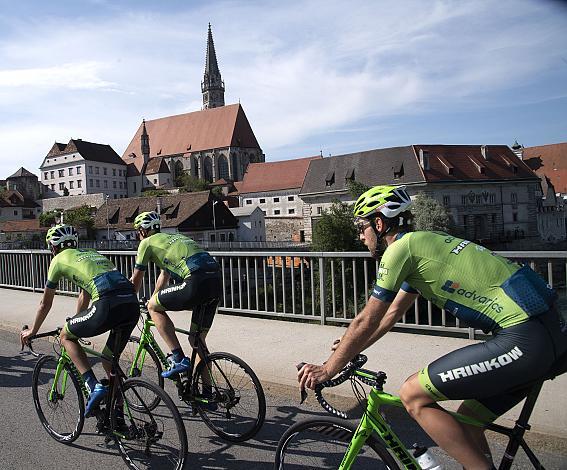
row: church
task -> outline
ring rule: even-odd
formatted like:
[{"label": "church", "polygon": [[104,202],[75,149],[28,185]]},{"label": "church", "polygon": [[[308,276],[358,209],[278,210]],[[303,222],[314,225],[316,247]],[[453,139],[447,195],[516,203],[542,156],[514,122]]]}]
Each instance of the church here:
[{"label": "church", "polygon": [[265,158],[243,109],[240,104],[225,105],[225,87],[218,65],[211,28],[209,23],[204,76],[201,85],[203,101],[202,110],[183,114],[142,121],[122,157],[127,166],[128,193],[130,197],[139,195],[143,190],[156,188],[163,189],[174,187],[176,178],[184,172],[211,183],[221,183],[241,181],[249,164],[264,162]]}]

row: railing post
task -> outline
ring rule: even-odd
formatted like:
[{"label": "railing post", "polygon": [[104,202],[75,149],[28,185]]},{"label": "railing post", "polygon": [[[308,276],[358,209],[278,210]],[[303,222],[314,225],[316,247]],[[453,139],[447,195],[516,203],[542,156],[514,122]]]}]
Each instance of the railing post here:
[{"label": "railing post", "polygon": [[475,329],[471,327],[469,327],[468,330],[468,335],[469,339],[474,340],[475,338]]},{"label": "railing post", "polygon": [[326,309],[325,294],[326,278],[324,266],[324,260],[323,256],[319,256],[319,273],[320,295],[320,306],[321,324],[324,325],[326,324],[326,317],[325,319]]},{"label": "railing post", "polygon": [[30,268],[31,282],[32,292],[36,293],[35,282],[35,271],[34,260],[34,256],[33,252],[30,252]]}]

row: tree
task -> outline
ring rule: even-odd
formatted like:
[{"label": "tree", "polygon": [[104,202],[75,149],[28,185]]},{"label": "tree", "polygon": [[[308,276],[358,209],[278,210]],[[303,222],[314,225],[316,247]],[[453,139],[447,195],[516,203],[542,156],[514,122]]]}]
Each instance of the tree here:
[{"label": "tree", "polygon": [[312,240],[312,251],[359,251],[364,248],[359,240],[354,223],[354,218],[352,212],[352,206],[343,202],[335,201],[329,210],[324,212],[321,217],[314,226]]},{"label": "tree", "polygon": [[64,212],[64,222],[77,228],[82,228],[86,229],[89,237],[91,237],[93,231],[94,225],[94,219],[92,215],[92,210],[90,206],[85,205],[78,208],[68,210]]},{"label": "tree", "polygon": [[176,178],[176,185],[186,192],[195,192],[207,190],[209,188],[209,184],[204,180],[203,180],[191,175],[186,171],[185,171]]},{"label": "tree", "polygon": [[420,191],[413,200],[411,211],[413,215],[414,229],[425,231],[441,231],[450,233],[454,233],[455,229],[452,218],[445,207],[436,200],[428,196]]},{"label": "tree", "polygon": [[371,187],[357,181],[353,180],[349,180],[347,183],[347,188],[353,199],[358,199],[359,196],[371,188]]},{"label": "tree", "polygon": [[55,224],[56,223],[56,219],[58,215],[58,211],[53,210],[51,211],[44,212],[39,215],[40,226],[45,227],[49,227]]},{"label": "tree", "polygon": [[142,197],[153,197],[165,195],[169,195],[170,194],[167,190],[159,189],[152,189],[144,191],[141,194]]}]

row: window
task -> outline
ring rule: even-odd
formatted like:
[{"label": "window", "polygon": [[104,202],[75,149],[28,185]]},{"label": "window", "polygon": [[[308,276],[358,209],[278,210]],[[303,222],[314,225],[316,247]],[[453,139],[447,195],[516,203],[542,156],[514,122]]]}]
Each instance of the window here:
[{"label": "window", "polygon": [[59,170],[58,171],[58,176],[60,177],[64,177],[64,171],[65,170],[61,169]]},{"label": "window", "polygon": [[123,184],[120,180],[119,182],[119,189],[122,189],[124,187],[122,186]]},{"label": "window", "polygon": [[295,214],[295,210],[294,208],[290,208],[289,210],[288,208],[288,214]]},{"label": "window", "polygon": [[133,183],[133,191],[136,192],[137,190],[137,186],[135,180]]},{"label": "window", "polygon": [[70,167],[68,169],[68,176],[73,176],[73,169],[74,168]]},{"label": "window", "polygon": [[105,175],[106,177],[107,173],[107,169],[105,166],[103,169],[103,175]]},{"label": "window", "polygon": [[215,240],[215,234],[210,234],[210,241],[214,242]]},{"label": "window", "polygon": [[223,233],[221,233],[220,236],[220,241],[222,242],[226,241],[226,235]]},{"label": "window", "polygon": [[82,180],[77,180],[77,188],[82,188]]},{"label": "window", "polygon": [[259,202],[262,204],[264,204],[266,202],[265,198],[260,198]]},{"label": "window", "polygon": [[294,196],[288,196],[287,199],[289,201],[294,201]]},{"label": "window", "polygon": [[69,187],[70,189],[74,189],[74,181],[70,181],[69,183]]},{"label": "window", "polygon": [[157,180],[155,177],[153,180],[153,184],[157,184]]},{"label": "window", "polygon": [[280,198],[278,197],[274,197],[273,200],[274,203],[278,203],[280,202]]},{"label": "window", "polygon": [[104,188],[108,188],[108,180],[103,180],[103,184]]},{"label": "window", "polygon": [[48,172],[44,172],[44,178],[45,180],[48,179]]},{"label": "window", "polygon": [[117,194],[114,194],[113,197],[115,199],[117,199]]},{"label": "window", "polygon": [[79,175],[81,174],[81,168],[82,167],[78,166],[76,168],[76,174]]},{"label": "window", "polygon": [[50,171],[50,175],[51,179],[54,179],[54,171]]},{"label": "window", "polygon": [[517,204],[517,194],[515,193],[511,193],[511,200],[512,204]]},{"label": "window", "polygon": [[462,195],[461,198],[461,203],[462,205],[466,205],[467,203],[467,195]]},{"label": "window", "polygon": [[89,186],[92,187],[93,187],[93,179],[89,179]]},{"label": "window", "polygon": [[100,171],[99,167],[95,167],[95,174],[99,175],[97,174],[99,174],[99,169]]},{"label": "window", "polygon": [[65,183],[64,182],[60,182],[59,185],[59,190],[64,190],[65,186]]},{"label": "window", "polygon": [[443,203],[445,206],[449,206],[450,204],[450,195],[443,195]]},{"label": "window", "polygon": [[278,215],[280,214],[280,210],[279,209],[275,209],[273,212],[274,215]]},{"label": "window", "polygon": [[320,215],[322,214],[322,207],[320,206],[318,207],[317,208],[317,214]]},{"label": "window", "polygon": [[93,167],[89,165],[88,168],[88,173],[91,174],[93,173]]},{"label": "window", "polygon": [[[114,167],[112,171],[113,171],[113,176],[116,176],[116,170]],[[120,172],[121,174],[121,171]]]},{"label": "window", "polygon": [[[18,215],[18,211],[16,210],[14,210],[14,215],[17,216]],[[19,233],[18,235],[20,235]]]},{"label": "window", "polygon": [[98,180],[95,180],[96,187],[99,188],[100,188],[100,180],[96,179]]},{"label": "window", "polygon": [[113,181],[113,188],[116,189],[117,187],[117,182],[115,181]]},{"label": "window", "polygon": [[252,200],[250,199],[248,199],[244,202],[248,205],[252,204]]},{"label": "window", "polygon": [[512,215],[513,221],[516,222],[518,221],[518,214],[515,212],[513,212]]},{"label": "window", "polygon": [[55,184],[51,184],[51,190],[54,191],[55,189]]}]

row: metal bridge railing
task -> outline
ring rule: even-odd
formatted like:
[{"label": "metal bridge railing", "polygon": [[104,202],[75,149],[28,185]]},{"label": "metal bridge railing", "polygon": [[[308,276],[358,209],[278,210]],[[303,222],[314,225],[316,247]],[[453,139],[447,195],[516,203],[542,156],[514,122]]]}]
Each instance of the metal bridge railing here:
[{"label": "metal bridge railing", "polygon": [[[316,321],[322,324],[347,324],[362,310],[373,287],[379,263],[364,252],[307,252],[211,251],[221,265],[223,274],[223,294],[219,308],[221,312],[306,321]],[[0,286],[38,291],[44,290],[51,254],[46,250],[0,250]],[[454,334],[475,338],[481,333],[463,324],[451,314],[420,298],[398,323],[397,328]],[[523,251],[519,252],[499,252],[499,254],[523,263],[527,263],[544,277],[560,293],[560,308],[567,308],[566,292],[567,264],[567,251]],[[130,277],[134,267],[135,251],[102,251],[126,276]],[[142,289],[142,294],[148,298],[152,292],[160,270],[154,265],[150,265]],[[77,288],[69,281],[61,281],[58,292],[71,294],[79,292]],[[479,277],[483,268],[479,265]]]}]

